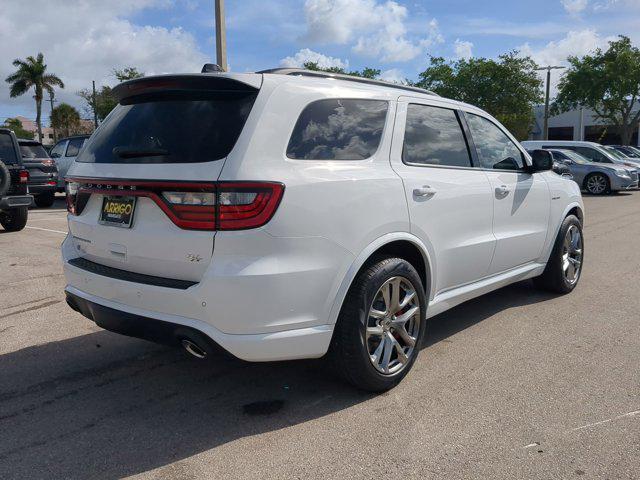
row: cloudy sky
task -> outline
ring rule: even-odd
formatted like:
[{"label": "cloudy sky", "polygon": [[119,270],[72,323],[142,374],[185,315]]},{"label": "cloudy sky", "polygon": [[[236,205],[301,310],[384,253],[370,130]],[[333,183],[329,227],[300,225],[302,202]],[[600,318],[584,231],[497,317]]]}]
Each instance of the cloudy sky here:
[{"label": "cloudy sky", "polygon": [[[365,0],[226,0],[229,59],[230,68],[235,71],[251,71],[278,66],[298,66],[309,59],[327,67],[333,65],[355,69],[369,66],[382,69],[384,79],[398,80],[415,77],[428,63],[429,54],[453,58],[475,56],[494,57],[508,50],[517,49],[531,56],[541,64],[562,64],[568,54],[581,55],[619,34],[626,34],[640,44],[640,0]],[[36,118],[31,94],[11,100],[4,78],[13,71],[11,60],[43,52],[49,70],[62,78],[66,85],[57,98],[83,109],[77,91],[91,86],[91,79],[99,85],[116,83],[111,70],[134,65],[147,74],[200,71],[202,64],[215,58],[213,0],[0,0],[0,122],[9,116],[21,115]],[[43,109],[48,121],[49,105]]]}]

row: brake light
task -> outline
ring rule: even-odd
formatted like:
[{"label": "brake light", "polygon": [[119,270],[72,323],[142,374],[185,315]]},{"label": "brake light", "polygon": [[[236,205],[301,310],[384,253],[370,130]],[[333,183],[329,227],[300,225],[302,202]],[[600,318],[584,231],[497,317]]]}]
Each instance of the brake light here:
[{"label": "brake light", "polygon": [[26,170],[20,170],[19,173],[19,183],[27,183],[29,178],[29,172]]},{"label": "brake light", "polygon": [[203,230],[238,230],[256,228],[264,225],[272,218],[281,200],[284,190],[284,185],[274,182],[218,182],[214,183],[147,181],[112,181],[104,179],[70,179],[67,183],[67,206],[70,213],[76,215],[80,214],[92,193],[116,196],[142,196],[152,199],[177,226],[184,229]]},{"label": "brake light", "polygon": [[46,160],[42,160],[41,163],[43,166],[47,166],[47,167],[55,165],[55,162],[51,159],[44,159]]}]

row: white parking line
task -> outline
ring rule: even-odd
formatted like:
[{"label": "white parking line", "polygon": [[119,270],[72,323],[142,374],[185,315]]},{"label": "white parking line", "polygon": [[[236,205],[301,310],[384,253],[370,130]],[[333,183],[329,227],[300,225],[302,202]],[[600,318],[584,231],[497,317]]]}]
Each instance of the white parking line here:
[{"label": "white parking line", "polygon": [[68,233],[65,231],[56,230],[50,229],[37,227],[27,226],[24,228],[31,229],[45,231],[66,235]]},{"label": "white parking line", "polygon": [[597,422],[588,424],[569,430],[570,432],[577,431],[608,423],[624,418],[628,417],[632,417],[640,414],[640,409],[635,411],[629,412],[621,415]]}]

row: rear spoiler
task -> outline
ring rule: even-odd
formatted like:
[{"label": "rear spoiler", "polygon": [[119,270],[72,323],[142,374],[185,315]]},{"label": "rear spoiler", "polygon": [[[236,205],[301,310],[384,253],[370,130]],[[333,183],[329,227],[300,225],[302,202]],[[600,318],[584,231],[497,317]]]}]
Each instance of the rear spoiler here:
[{"label": "rear spoiler", "polygon": [[239,93],[257,93],[262,83],[262,75],[256,74],[192,74],[164,75],[138,78],[121,83],[112,90],[112,94],[120,104],[128,98],[164,93],[209,92],[214,93],[226,92]]}]

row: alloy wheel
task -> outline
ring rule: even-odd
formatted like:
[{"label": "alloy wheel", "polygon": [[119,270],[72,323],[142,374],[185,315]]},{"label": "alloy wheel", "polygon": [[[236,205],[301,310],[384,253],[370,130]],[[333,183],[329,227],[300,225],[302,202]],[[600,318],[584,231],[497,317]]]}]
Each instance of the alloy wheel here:
[{"label": "alloy wheel", "polygon": [[587,189],[590,193],[598,195],[604,193],[607,188],[607,180],[604,176],[600,175],[592,175],[587,181]]},{"label": "alloy wheel", "polygon": [[420,329],[421,315],[421,307],[419,298],[413,285],[407,278],[397,276],[387,280],[376,293],[368,312],[365,340],[370,360],[378,372],[387,375],[395,375],[406,367],[414,353]]},{"label": "alloy wheel", "polygon": [[576,225],[571,225],[566,232],[563,246],[562,263],[563,273],[567,282],[572,285],[578,281],[581,272],[582,260],[582,251],[583,245],[582,238],[582,234]]}]

